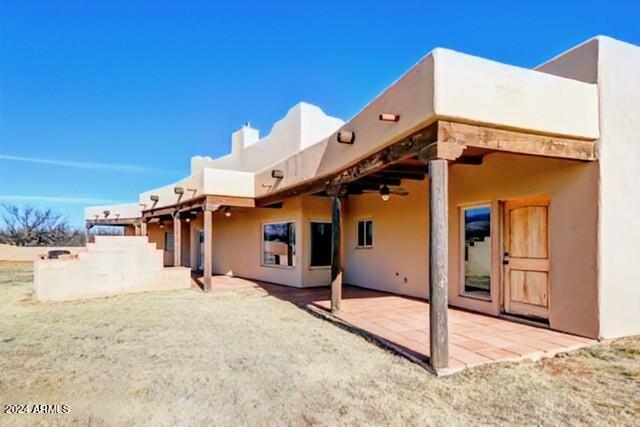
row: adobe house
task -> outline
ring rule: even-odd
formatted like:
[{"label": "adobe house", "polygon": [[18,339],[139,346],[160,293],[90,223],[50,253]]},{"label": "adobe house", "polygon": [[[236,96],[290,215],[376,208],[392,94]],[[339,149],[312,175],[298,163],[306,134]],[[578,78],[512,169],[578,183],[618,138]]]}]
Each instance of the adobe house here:
[{"label": "adobe house", "polygon": [[226,274],[296,287],[331,286],[332,311],[340,311],[342,283],[430,300],[430,364],[437,369],[449,365],[447,305],[477,312],[544,323],[552,329],[591,338],[610,338],[640,333],[640,270],[634,265],[640,257],[640,139],[640,47],[605,37],[596,37],[530,70],[444,49],[435,49],[347,122],[325,115],[319,108],[303,103],[296,106],[261,140],[258,130],[246,125],[233,134],[231,154],[221,158],[193,157],[190,175],[181,181],[143,193],[134,205],[90,208],[86,210],[87,227],[98,224],[128,225],[132,233],[145,235],[165,251],[165,263],[202,270],[205,291],[211,289],[211,276]]}]

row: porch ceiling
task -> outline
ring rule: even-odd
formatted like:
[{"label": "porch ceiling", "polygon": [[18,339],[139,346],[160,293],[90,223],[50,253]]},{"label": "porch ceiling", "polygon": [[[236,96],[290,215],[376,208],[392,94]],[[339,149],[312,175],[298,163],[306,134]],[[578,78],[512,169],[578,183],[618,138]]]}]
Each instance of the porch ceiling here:
[{"label": "porch ceiling", "polygon": [[423,179],[428,172],[427,162],[433,159],[442,158],[454,163],[482,165],[483,157],[494,152],[501,152],[584,161],[597,161],[596,141],[548,135],[533,134],[514,130],[498,129],[479,125],[440,120],[334,174],[303,183],[263,197],[256,199],[256,207],[267,206],[293,196],[304,194],[326,195],[337,187],[346,185],[348,194],[360,194],[378,189],[383,185],[400,186],[405,179]]}]

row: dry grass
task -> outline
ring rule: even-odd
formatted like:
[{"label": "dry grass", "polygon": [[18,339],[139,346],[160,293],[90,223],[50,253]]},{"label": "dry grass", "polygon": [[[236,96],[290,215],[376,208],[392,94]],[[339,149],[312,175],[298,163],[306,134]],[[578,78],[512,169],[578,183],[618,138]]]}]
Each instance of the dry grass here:
[{"label": "dry grass", "polygon": [[0,263],[0,403],[42,403],[71,405],[69,415],[0,415],[0,425],[41,424],[258,425],[461,425],[465,424],[612,425],[637,425],[640,418],[640,338],[621,340],[539,362],[487,366],[445,378],[435,378],[418,367],[285,302],[252,291],[205,294],[190,290],[152,293],[56,304],[39,304],[32,299],[30,265]]}]

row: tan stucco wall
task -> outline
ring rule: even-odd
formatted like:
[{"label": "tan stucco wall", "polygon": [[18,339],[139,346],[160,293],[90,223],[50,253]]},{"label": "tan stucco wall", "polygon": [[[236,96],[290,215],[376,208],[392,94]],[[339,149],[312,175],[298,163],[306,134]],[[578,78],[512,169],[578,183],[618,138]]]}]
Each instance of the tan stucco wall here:
[{"label": "tan stucco wall", "polygon": [[635,266],[640,256],[640,228],[638,218],[640,207],[640,189],[637,166],[640,162],[640,145],[637,138],[640,133],[640,79],[640,47],[606,37],[598,36],[540,66],[541,71],[587,81],[598,81],[600,117],[599,163],[600,167],[598,236],[599,242],[599,307],[600,337],[609,338],[640,333],[640,270]]},{"label": "tan stucco wall", "polygon": [[[449,275],[449,297],[451,304],[475,310],[496,314],[500,312],[500,281],[501,267],[500,248],[496,233],[500,229],[499,202],[507,199],[545,194],[551,195],[549,212],[550,260],[550,324],[552,328],[587,336],[596,337],[598,332],[597,305],[597,195],[598,167],[596,163],[588,163],[504,154],[493,154],[485,157],[483,166],[453,165],[450,170],[449,188],[449,238],[450,252]],[[492,274],[492,302],[487,302],[460,296],[461,267],[460,208],[473,204],[492,204],[492,234],[494,242],[494,266]]]},{"label": "tan stucco wall", "polygon": [[0,261],[33,261],[37,259],[42,255],[46,255],[49,250],[69,250],[73,255],[84,250],[84,247],[22,247],[4,244],[0,244]]},{"label": "tan stucco wall", "polygon": [[[349,196],[346,205],[345,234],[345,279],[346,283],[369,288],[425,298],[428,296],[428,202],[427,181],[404,181],[402,186],[410,192],[409,197],[393,196],[385,203],[378,194],[366,194],[359,196]],[[373,219],[373,248],[357,248],[357,221],[369,218]]]},{"label": "tan stucco wall", "polygon": [[[214,274],[232,274],[241,277],[260,280],[293,286],[302,286],[301,272],[303,243],[301,237],[301,198],[297,197],[286,201],[281,209],[237,209],[233,211],[231,217],[227,217],[221,212],[215,212],[213,216],[213,268]],[[294,267],[274,267],[262,266],[262,224],[270,222],[286,222],[291,221],[296,222],[296,249]]]},{"label": "tan stucco wall", "polygon": [[601,101],[601,135],[600,148],[601,180],[600,199],[601,211],[599,228],[600,244],[600,301],[601,337],[609,338],[640,333],[640,270],[637,265],[640,258],[640,176],[638,170],[640,162],[640,47],[603,37],[599,39],[598,76]]}]

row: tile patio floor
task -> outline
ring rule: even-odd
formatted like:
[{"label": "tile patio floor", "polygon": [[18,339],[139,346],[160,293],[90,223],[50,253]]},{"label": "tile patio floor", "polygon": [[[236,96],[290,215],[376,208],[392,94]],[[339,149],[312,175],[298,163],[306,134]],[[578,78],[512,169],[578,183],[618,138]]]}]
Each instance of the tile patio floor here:
[{"label": "tile patio floor", "polygon": [[[525,359],[535,359],[578,348],[594,343],[593,340],[534,326],[454,308],[449,308],[450,343],[450,366],[453,370],[495,362]],[[429,351],[429,339],[428,334],[429,312],[428,302],[423,300],[349,286],[344,286],[341,310],[337,317],[348,324],[389,342],[415,357],[426,361]],[[330,291],[328,287],[302,289],[222,276],[215,276],[212,285],[214,292],[229,291],[257,290],[302,307],[310,307],[330,311]]]}]

